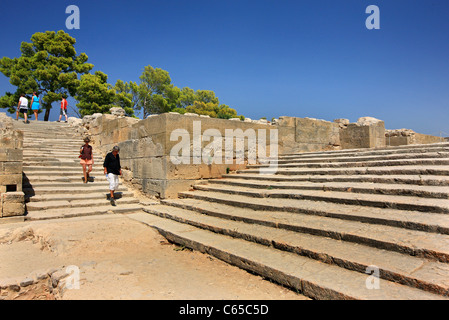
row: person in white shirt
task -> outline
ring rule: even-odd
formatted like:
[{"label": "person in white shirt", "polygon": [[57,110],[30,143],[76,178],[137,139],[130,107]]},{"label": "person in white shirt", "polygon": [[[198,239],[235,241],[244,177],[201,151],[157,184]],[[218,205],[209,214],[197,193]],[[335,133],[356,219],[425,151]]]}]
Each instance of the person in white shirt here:
[{"label": "person in white shirt", "polygon": [[16,120],[18,120],[19,114],[19,113],[23,113],[25,121],[25,123],[29,123],[27,118],[28,108],[28,99],[26,99],[25,95],[22,94],[19,100],[18,106],[16,114]]}]

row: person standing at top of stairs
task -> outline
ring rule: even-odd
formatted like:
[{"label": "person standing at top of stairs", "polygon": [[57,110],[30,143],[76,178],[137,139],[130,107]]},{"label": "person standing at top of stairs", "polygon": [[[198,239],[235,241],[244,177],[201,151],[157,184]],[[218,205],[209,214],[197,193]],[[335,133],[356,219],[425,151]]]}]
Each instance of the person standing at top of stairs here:
[{"label": "person standing at top of stairs", "polygon": [[40,107],[40,98],[39,98],[37,93],[35,92],[34,92],[31,100],[32,104],[31,105],[31,109],[33,112],[35,116],[35,121],[38,121],[38,114]]},{"label": "person standing at top of stairs", "polygon": [[61,102],[61,107],[59,119],[58,118],[57,122],[60,122],[63,115],[65,116],[65,123],[69,122],[68,121],[67,111],[68,103],[66,99],[66,96],[63,96]]},{"label": "person standing at top of stairs", "polygon": [[18,121],[19,115],[19,113],[22,113],[24,117],[24,123],[29,123],[27,115],[28,111],[28,100],[25,96],[24,94],[21,94],[19,101],[17,110],[16,115],[16,121]]}]

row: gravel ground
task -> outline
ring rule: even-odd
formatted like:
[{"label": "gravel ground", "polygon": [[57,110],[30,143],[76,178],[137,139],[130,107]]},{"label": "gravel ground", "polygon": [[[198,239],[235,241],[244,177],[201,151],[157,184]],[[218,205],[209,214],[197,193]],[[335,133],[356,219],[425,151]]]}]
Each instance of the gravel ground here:
[{"label": "gravel ground", "polygon": [[[79,289],[65,289],[61,299],[70,300],[125,299],[142,300],[222,300],[301,300],[305,298],[301,295],[202,253],[194,252],[167,242],[157,231],[129,218],[124,215],[107,215],[77,218],[5,224],[0,226],[0,279],[11,278],[26,278],[30,273],[40,270],[73,266],[79,269]],[[37,296],[29,295],[25,299],[32,299]]]}]

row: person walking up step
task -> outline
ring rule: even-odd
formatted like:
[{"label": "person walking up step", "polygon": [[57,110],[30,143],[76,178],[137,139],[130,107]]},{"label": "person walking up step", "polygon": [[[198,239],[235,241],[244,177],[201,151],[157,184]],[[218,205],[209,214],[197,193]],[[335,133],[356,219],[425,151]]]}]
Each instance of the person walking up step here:
[{"label": "person walking up step", "polygon": [[24,117],[25,123],[29,123],[28,118],[28,114],[27,116],[28,110],[28,99],[26,99],[25,95],[22,94],[20,97],[16,114],[16,119],[17,121],[19,117],[19,113],[22,113]]},{"label": "person walking up step", "polygon": [[61,101],[61,107],[60,114],[59,118],[57,122],[60,122],[63,115],[65,116],[65,120],[66,124],[68,122],[67,109],[68,103],[64,94]]},{"label": "person walking up step", "polygon": [[92,152],[92,146],[89,145],[90,140],[87,136],[84,140],[85,144],[80,148],[80,155],[79,157],[81,158],[80,163],[82,165],[83,169],[84,183],[88,183],[89,178],[89,174],[92,170],[92,167],[94,163]]},{"label": "person walking up step", "polygon": [[112,206],[116,206],[114,195],[114,191],[118,190],[119,182],[119,175],[122,175],[119,153],[120,149],[118,146],[114,146],[111,152],[106,155],[103,166],[104,168],[104,173],[106,177],[109,182],[109,186],[110,194],[109,199]]},{"label": "person walking up step", "polygon": [[36,92],[34,92],[32,97],[31,102],[32,102],[31,109],[33,112],[35,116],[35,121],[38,121],[38,114],[40,107],[40,100]]}]

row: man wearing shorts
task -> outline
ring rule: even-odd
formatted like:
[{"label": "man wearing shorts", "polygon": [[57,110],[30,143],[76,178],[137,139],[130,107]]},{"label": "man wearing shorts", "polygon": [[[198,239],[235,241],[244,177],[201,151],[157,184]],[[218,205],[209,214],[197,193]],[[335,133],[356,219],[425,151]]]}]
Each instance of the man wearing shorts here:
[{"label": "man wearing shorts", "polygon": [[67,123],[68,121],[67,113],[67,109],[68,103],[65,96],[63,96],[62,99],[61,103],[61,107],[59,119],[57,122],[60,122],[63,115],[64,115],[66,120],[65,122]]},{"label": "man wearing shorts", "polygon": [[20,97],[16,114],[16,121],[17,121],[19,117],[19,113],[21,113],[24,115],[25,123],[29,123],[27,118],[28,106],[28,98],[27,100],[23,94]]},{"label": "man wearing shorts", "polygon": [[111,205],[115,207],[114,191],[118,189],[119,181],[119,177],[122,173],[121,169],[119,153],[120,149],[118,146],[114,146],[111,152],[106,155],[103,166],[104,168],[104,173],[106,177],[109,182],[110,198]]}]

